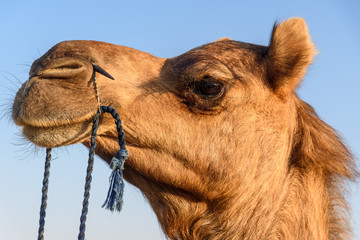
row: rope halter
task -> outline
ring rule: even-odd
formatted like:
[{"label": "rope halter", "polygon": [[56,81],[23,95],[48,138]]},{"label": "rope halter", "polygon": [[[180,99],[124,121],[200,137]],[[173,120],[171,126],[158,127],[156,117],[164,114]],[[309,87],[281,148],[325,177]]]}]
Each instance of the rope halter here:
[{"label": "rope halter", "polygon": [[[110,164],[110,168],[113,170],[109,180],[110,180],[110,185],[106,200],[102,206],[111,211],[117,210],[116,211],[120,212],[122,208],[123,202],[124,183],[123,176],[124,163],[128,157],[128,152],[125,146],[125,135],[123,131],[122,122],[119,115],[114,108],[107,106],[101,106],[99,94],[96,79],[96,72],[97,72],[113,80],[115,79],[112,76],[99,66],[93,63],[93,73],[92,78],[94,84],[98,106],[98,110],[93,119],[93,124],[91,134],[91,138],[89,150],[88,167],[87,167],[82,213],[81,212],[78,240],[84,240],[85,238],[86,221],[87,217],[92,177],[91,175],[93,170],[97,132],[99,125],[99,120],[102,113],[109,113],[114,118],[118,135],[119,145],[119,149],[113,158]],[[51,148],[47,148],[42,191],[42,197],[40,211],[40,215],[38,235],[38,240],[43,240],[47,202],[48,181],[50,173]]]}]

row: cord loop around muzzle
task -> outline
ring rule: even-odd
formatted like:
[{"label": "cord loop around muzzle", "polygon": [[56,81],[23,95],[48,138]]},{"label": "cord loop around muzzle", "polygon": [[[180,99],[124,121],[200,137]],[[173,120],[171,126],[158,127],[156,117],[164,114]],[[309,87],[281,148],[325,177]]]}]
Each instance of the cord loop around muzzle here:
[{"label": "cord loop around muzzle", "polygon": [[102,206],[111,211],[115,210],[120,212],[122,208],[123,202],[124,182],[123,178],[123,174],[124,164],[129,155],[129,154],[125,147],[125,137],[121,123],[120,117],[116,112],[114,108],[102,106],[101,111],[110,113],[115,120],[116,127],[118,132],[118,136],[120,149],[118,151],[112,159],[110,163],[110,167],[113,171],[110,177],[109,182],[110,180],[110,185],[106,200]]}]

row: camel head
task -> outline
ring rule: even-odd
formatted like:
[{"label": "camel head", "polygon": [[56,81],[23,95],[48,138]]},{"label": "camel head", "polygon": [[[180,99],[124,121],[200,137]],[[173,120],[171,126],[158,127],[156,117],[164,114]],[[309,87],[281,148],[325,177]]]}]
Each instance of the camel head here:
[{"label": "camel head", "polygon": [[[268,239],[277,238],[288,239],[307,238],[324,239],[329,236],[342,236],[347,234],[345,219],[337,215],[338,206],[342,206],[340,202],[339,179],[351,178],[351,157],[333,130],[319,119],[309,105],[300,100],[295,92],[315,54],[315,48],[310,39],[305,22],[299,18],[294,18],[274,26],[269,46],[261,46],[225,39],[195,48],[177,57],[164,59],[127,47],[92,41],[68,41],[57,44],[32,65],[29,78],[17,93],[13,106],[13,119],[23,130],[25,137],[35,144],[44,147],[58,147],[81,142],[88,147],[92,121],[98,107],[92,76],[95,64],[107,71],[115,80],[96,73],[99,95],[101,104],[115,107],[122,119],[130,156],[125,165],[124,175],[127,180],[139,188],[150,202],[166,234],[173,239]],[[102,114],[98,135],[96,153],[108,163],[117,150],[117,134],[112,118]]]}]

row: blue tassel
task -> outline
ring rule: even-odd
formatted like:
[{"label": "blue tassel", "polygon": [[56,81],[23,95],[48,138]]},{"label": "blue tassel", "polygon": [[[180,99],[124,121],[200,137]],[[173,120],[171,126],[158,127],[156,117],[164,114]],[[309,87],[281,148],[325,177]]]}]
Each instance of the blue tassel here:
[{"label": "blue tassel", "polygon": [[120,212],[122,208],[123,202],[124,183],[122,170],[124,169],[124,165],[125,161],[128,157],[128,151],[126,150],[122,150],[120,149],[113,158],[110,164],[110,167],[113,171],[110,177],[109,182],[110,180],[110,185],[106,200],[105,201],[102,207],[104,207],[109,210],[112,211],[116,210],[116,211]]}]

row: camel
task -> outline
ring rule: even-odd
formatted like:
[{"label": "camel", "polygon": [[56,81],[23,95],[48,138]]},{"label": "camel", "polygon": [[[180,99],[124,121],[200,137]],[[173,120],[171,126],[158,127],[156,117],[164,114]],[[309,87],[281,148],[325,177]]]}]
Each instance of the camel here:
[{"label": "camel", "polygon": [[[43,147],[57,147],[80,143],[89,147],[92,120],[98,108],[97,99],[92,80],[94,64],[106,70],[116,80],[111,80],[101,75],[97,75],[98,88],[101,104],[112,106],[119,112],[122,119],[130,156],[125,165],[124,176],[127,181],[140,189],[151,205],[165,234],[171,239],[204,239],[208,240],[257,239],[349,239],[351,235],[347,218],[348,208],[343,196],[346,182],[356,178],[357,173],[352,155],[335,130],[320,119],[311,106],[297,96],[296,91],[317,52],[309,34],[305,21],[301,18],[293,18],[274,25],[268,47],[236,41],[226,38],[198,47],[176,57],[165,59],[127,47],[94,41],[68,41],[59,43],[32,64],[29,78],[18,91],[14,100],[12,116],[15,123],[22,127],[24,136],[36,145]],[[118,148],[116,130],[111,117],[102,114],[95,153],[109,163]]]}]

